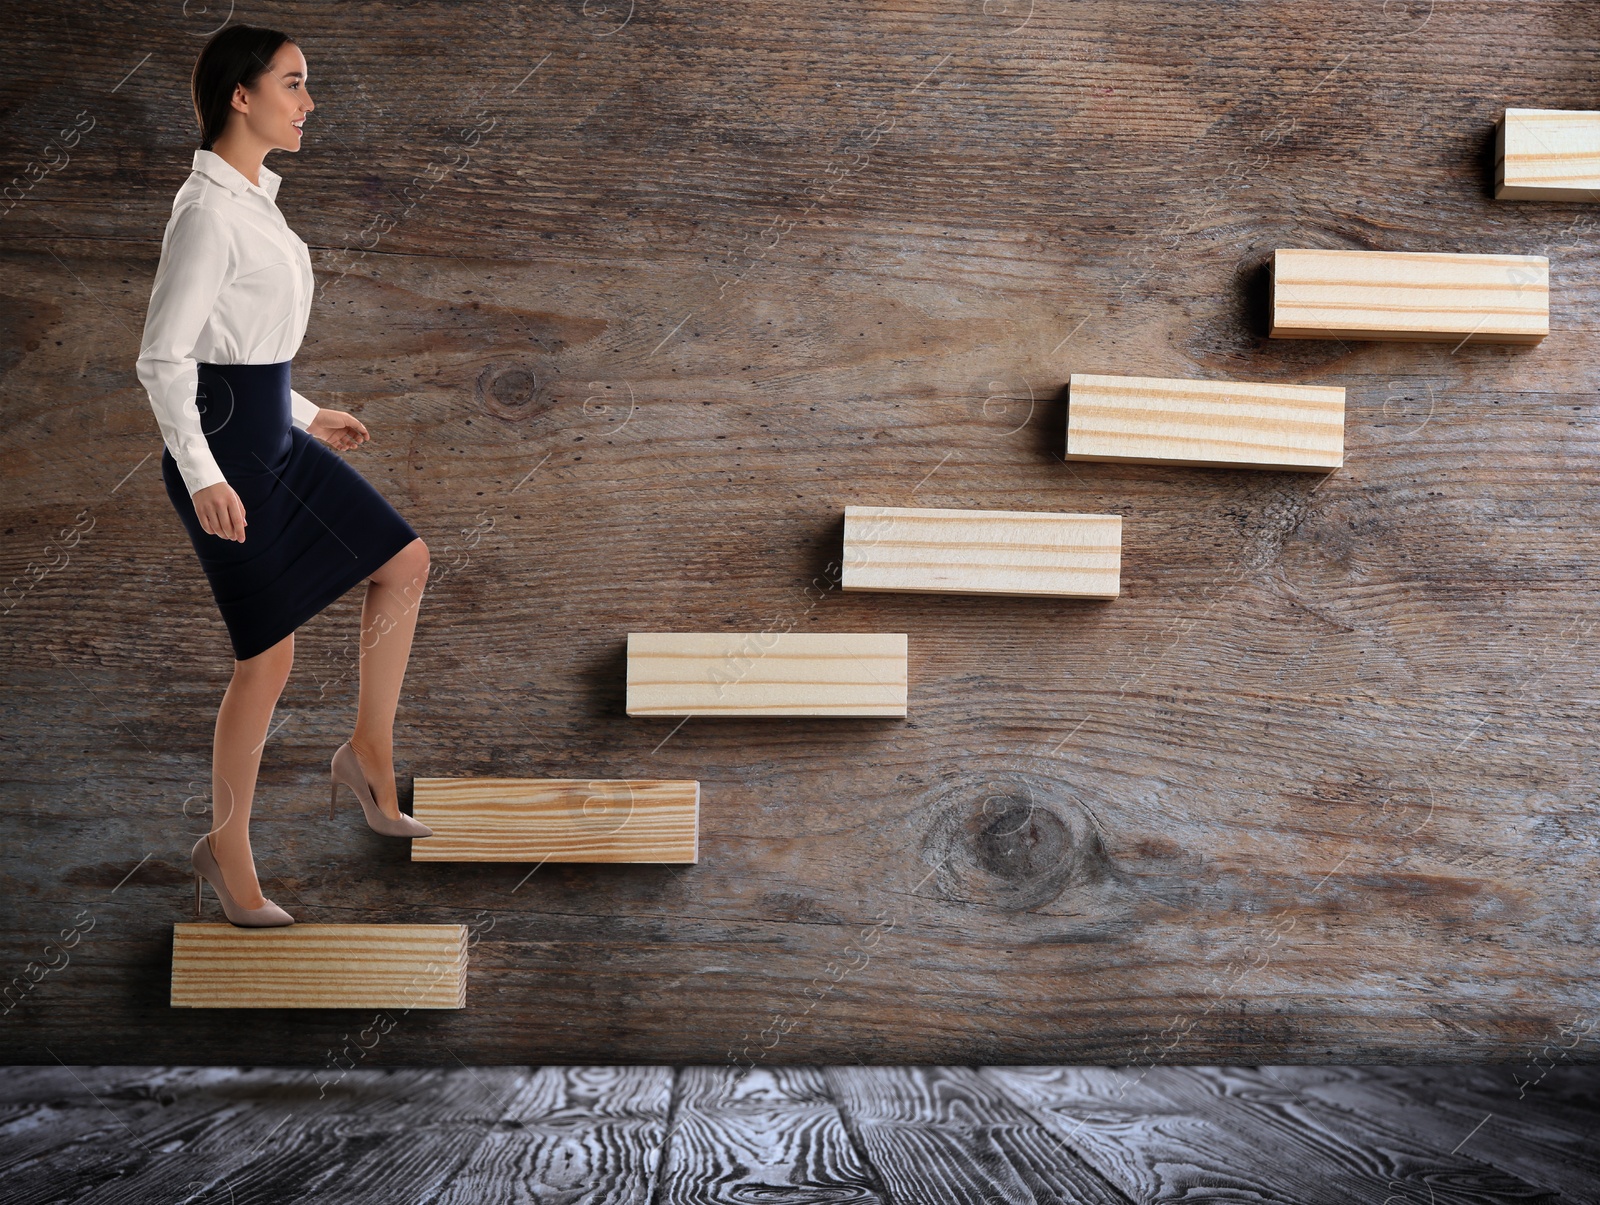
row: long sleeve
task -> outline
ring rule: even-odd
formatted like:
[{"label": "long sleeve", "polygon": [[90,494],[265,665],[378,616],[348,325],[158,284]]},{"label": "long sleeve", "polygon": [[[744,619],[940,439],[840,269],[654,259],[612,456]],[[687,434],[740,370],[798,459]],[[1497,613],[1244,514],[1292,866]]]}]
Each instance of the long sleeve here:
[{"label": "long sleeve", "polygon": [[146,389],[164,441],[192,497],[197,491],[226,479],[210,450],[195,403],[199,371],[193,351],[229,274],[230,254],[227,229],[216,215],[198,205],[187,205],[172,217],[152,291],[137,367],[137,375]]},{"label": "long sleeve", "polygon": [[315,417],[320,408],[292,388],[290,394],[293,424],[303,430],[307,429],[310,423]]}]

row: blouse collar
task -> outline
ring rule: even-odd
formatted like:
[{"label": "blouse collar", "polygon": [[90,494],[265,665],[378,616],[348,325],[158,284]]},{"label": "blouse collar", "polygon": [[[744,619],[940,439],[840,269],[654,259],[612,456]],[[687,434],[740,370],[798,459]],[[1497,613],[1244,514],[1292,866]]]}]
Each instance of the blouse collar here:
[{"label": "blouse collar", "polygon": [[282,177],[263,164],[259,169],[260,185],[255,185],[225,159],[213,151],[202,149],[194,149],[192,162],[193,170],[200,172],[212,180],[236,193],[251,191],[265,196],[270,200],[274,200]]}]

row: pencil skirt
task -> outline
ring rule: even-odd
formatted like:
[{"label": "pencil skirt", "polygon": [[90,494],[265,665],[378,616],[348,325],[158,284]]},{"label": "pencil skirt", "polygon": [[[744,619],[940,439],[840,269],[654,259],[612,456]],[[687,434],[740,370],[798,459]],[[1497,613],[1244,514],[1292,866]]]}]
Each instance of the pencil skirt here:
[{"label": "pencil skirt", "polygon": [[325,444],[293,424],[290,394],[291,360],[270,364],[199,364],[196,403],[209,447],[226,479],[242,500],[247,525],[242,543],[204,532],[171,451],[163,449],[162,472],[167,493],[187,532],[225,624],[236,660],[244,660],[266,651],[417,539],[417,532],[363,475]]}]

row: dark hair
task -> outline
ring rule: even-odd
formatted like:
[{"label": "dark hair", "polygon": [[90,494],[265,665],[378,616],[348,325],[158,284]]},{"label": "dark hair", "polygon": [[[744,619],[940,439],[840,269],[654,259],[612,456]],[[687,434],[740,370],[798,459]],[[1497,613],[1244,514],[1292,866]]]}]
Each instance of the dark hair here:
[{"label": "dark hair", "polygon": [[282,31],[240,24],[226,27],[211,37],[200,53],[193,70],[191,86],[196,115],[202,134],[201,149],[209,150],[226,128],[236,88],[240,85],[252,89],[281,46],[294,40]]}]

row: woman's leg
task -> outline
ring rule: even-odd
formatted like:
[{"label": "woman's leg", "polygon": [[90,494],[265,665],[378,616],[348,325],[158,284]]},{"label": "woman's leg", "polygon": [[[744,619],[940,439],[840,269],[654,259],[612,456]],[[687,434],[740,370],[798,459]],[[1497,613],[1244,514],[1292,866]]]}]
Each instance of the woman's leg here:
[{"label": "woman's leg", "polygon": [[359,700],[355,734],[350,741],[381,811],[390,818],[399,816],[393,764],[393,723],[430,563],[427,545],[418,537],[371,576],[363,607],[359,670]]},{"label": "woman's leg", "polygon": [[246,660],[238,661],[218,713],[213,746],[213,806],[211,846],[230,894],[245,908],[261,907],[264,902],[255,870],[248,831],[253,796],[262,750],[269,730],[272,715],[292,667],[294,643],[292,633],[265,652]]}]

